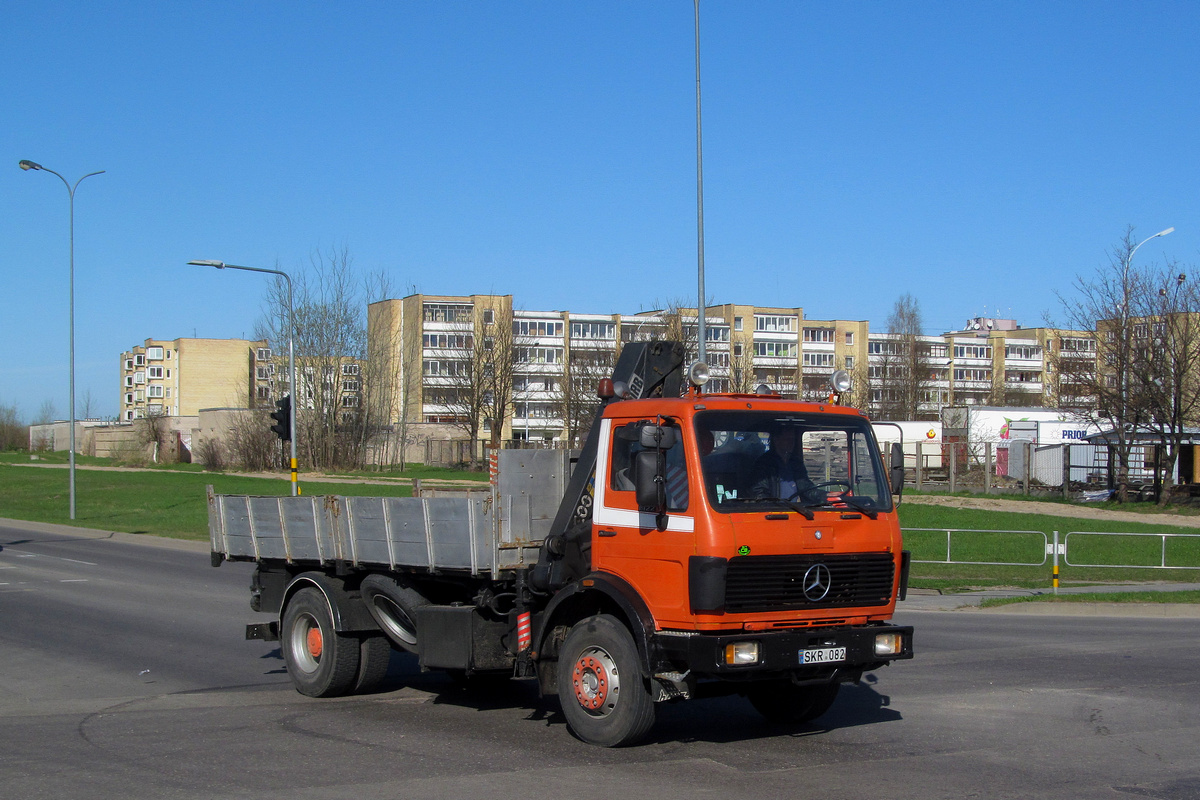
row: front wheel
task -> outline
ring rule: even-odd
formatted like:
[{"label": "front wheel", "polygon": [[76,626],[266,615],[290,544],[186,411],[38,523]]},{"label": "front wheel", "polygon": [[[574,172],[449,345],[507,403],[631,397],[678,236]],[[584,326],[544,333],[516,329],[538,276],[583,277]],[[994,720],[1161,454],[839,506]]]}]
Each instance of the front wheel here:
[{"label": "front wheel", "polygon": [[747,692],[747,696],[753,706],[764,718],[773,723],[799,724],[811,721],[823,715],[831,706],[836,698],[840,688],[840,683],[811,686],[797,686],[789,682],[778,681],[753,685]]},{"label": "front wheel", "polygon": [[299,692],[312,697],[332,697],[344,695],[354,688],[359,672],[361,642],[356,638],[337,634],[326,597],[317,588],[302,588],[289,600],[281,621],[280,640],[282,653],[291,679]]},{"label": "front wheel", "polygon": [[591,744],[612,747],[634,744],[644,738],[654,723],[655,711],[649,688],[641,672],[637,650],[631,635],[621,622],[608,614],[585,619],[572,628],[560,651],[557,680],[559,699],[570,730],[580,739]]}]

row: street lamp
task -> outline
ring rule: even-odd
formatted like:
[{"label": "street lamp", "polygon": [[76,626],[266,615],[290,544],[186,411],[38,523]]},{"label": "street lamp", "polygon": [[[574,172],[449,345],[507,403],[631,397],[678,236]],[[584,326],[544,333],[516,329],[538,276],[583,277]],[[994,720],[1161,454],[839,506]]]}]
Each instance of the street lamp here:
[{"label": "street lamp", "polygon": [[70,228],[69,287],[69,341],[70,442],[69,461],[69,519],[76,520],[76,452],[75,373],[74,295],[74,218],[73,205],[76,188],[85,178],[104,173],[104,170],[85,174],[72,185],[59,173],[30,160],[20,160],[19,167],[23,170],[46,171],[60,178],[68,190],[69,196]]},{"label": "street lamp", "polygon": [[[1132,347],[1130,325],[1130,311],[1131,293],[1130,272],[1133,258],[1139,248],[1152,239],[1162,237],[1174,232],[1175,228],[1172,226],[1141,241],[1130,250],[1124,261],[1122,277],[1122,290],[1123,294],[1122,315],[1120,322],[1121,354],[1118,365],[1121,371],[1121,416],[1120,423],[1122,431],[1127,429],[1129,414],[1129,365]],[[1128,457],[1127,450],[1121,455],[1121,477],[1123,482],[1127,479]],[[1118,439],[1119,446],[1127,448],[1123,433]]]},{"label": "street lamp", "polygon": [[297,401],[297,389],[294,356],[294,325],[292,280],[287,273],[277,270],[235,265],[213,260],[195,260],[187,262],[190,265],[211,267],[219,269],[231,269],[271,274],[282,276],[288,283],[288,314],[289,384],[289,391],[292,401],[289,405],[290,470],[291,474],[291,496],[298,496],[296,429],[295,425]]}]

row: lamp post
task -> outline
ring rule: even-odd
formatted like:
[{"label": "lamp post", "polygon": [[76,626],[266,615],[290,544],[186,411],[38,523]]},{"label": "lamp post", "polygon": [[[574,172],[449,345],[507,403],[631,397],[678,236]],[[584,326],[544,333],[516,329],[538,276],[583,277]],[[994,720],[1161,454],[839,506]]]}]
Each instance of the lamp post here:
[{"label": "lamp post", "polygon": [[69,192],[70,236],[69,277],[69,381],[70,403],[69,498],[69,520],[76,520],[76,455],[75,372],[74,297],[74,218],[73,205],[76,188],[85,178],[104,173],[104,170],[85,174],[72,185],[59,173],[30,160],[20,160],[19,167],[24,170],[46,171],[60,178]]},{"label": "lamp post", "polygon": [[1132,347],[1130,324],[1130,314],[1131,292],[1130,273],[1133,258],[1139,248],[1151,240],[1168,235],[1176,229],[1172,226],[1141,241],[1130,250],[1123,263],[1122,282],[1123,299],[1119,333],[1121,337],[1120,348],[1121,355],[1118,366],[1121,371],[1121,432],[1118,438],[1118,444],[1121,449],[1119,469],[1121,483],[1127,483],[1128,459],[1128,447],[1126,430],[1128,425],[1129,411],[1129,370]]},{"label": "lamp post", "polygon": [[699,0],[694,0],[695,34],[696,107],[697,127],[697,200],[698,242],[698,265],[697,269],[698,279],[698,360],[706,363],[706,310],[705,287],[702,165],[701,104],[700,28],[699,11]]},{"label": "lamp post", "polygon": [[292,280],[287,273],[277,270],[227,264],[221,261],[209,260],[194,260],[187,263],[191,265],[211,267],[219,269],[231,269],[271,274],[282,276],[288,283],[288,327],[289,371],[289,391],[292,401],[289,405],[290,470],[291,476],[291,496],[298,496],[296,429],[295,425],[297,402],[297,389],[294,356],[294,324]]}]

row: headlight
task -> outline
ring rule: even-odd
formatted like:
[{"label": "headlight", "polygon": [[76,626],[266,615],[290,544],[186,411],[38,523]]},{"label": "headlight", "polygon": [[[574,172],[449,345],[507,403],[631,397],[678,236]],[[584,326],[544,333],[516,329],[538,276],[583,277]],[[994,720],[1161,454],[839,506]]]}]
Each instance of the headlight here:
[{"label": "headlight", "polygon": [[710,370],[707,363],[700,361],[696,361],[691,364],[688,370],[688,377],[691,383],[698,388],[702,388],[710,379]]},{"label": "headlight", "polygon": [[903,650],[903,638],[901,634],[897,633],[886,633],[882,634],[878,634],[875,639],[874,651],[877,656],[899,655]]},{"label": "headlight", "polygon": [[759,642],[738,642],[726,645],[724,653],[725,665],[745,665],[756,664],[759,660]]}]

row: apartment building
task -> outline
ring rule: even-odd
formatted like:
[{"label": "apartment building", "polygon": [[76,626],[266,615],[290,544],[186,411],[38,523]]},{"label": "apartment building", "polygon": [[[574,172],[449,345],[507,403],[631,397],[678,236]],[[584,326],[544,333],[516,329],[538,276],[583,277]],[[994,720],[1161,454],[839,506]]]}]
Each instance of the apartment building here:
[{"label": "apartment building", "polygon": [[266,340],[180,338],[172,340],[147,340],[120,355],[121,400],[119,405],[121,421],[130,421],[148,416],[194,416],[203,408],[252,406],[269,401],[272,381],[276,369]]},{"label": "apartment building", "polygon": [[[512,411],[505,421],[501,437],[537,441],[576,438],[589,419],[596,381],[608,374],[623,343],[661,338],[682,339],[694,353],[699,334],[696,308],[661,309],[625,315],[515,310],[510,295],[433,296],[413,295],[402,299],[381,301],[369,306],[368,317],[373,353],[391,349],[387,357],[398,377],[391,393],[393,419],[405,411],[410,422],[456,423],[487,399],[470,397],[479,391],[471,374],[482,367],[470,353],[503,346],[512,348]],[[705,309],[706,357],[712,369],[713,391],[753,392],[763,385],[785,396],[821,399],[828,395],[828,379],[835,369],[854,370],[867,362],[868,323],[864,321],[805,321],[803,309],[724,304]],[[484,419],[480,433],[490,431],[490,420]]]},{"label": "apartment building", "polygon": [[[1094,372],[1096,363],[1095,338],[1090,333],[1049,328],[1023,328],[1011,319],[975,318],[967,321],[963,329],[936,336],[915,337],[920,356],[922,394],[918,415],[935,420],[944,405],[1044,406],[1082,409],[1095,403],[1087,388],[1078,384],[1077,376]],[[885,404],[883,395],[894,370],[906,371],[895,363],[903,338],[883,333],[870,333],[867,380],[870,391],[866,404],[873,410]]]}]

